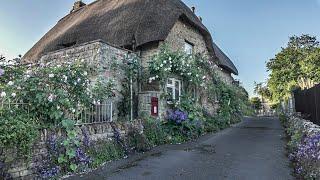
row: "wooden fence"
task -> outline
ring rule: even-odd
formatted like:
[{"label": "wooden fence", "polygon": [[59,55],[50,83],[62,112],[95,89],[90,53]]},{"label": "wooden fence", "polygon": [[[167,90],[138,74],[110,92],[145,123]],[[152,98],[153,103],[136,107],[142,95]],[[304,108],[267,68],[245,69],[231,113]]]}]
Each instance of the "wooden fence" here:
[{"label": "wooden fence", "polygon": [[311,121],[316,124],[320,125],[320,83],[312,88],[304,90],[295,90],[294,92],[295,108],[296,112],[300,112],[305,118]]}]

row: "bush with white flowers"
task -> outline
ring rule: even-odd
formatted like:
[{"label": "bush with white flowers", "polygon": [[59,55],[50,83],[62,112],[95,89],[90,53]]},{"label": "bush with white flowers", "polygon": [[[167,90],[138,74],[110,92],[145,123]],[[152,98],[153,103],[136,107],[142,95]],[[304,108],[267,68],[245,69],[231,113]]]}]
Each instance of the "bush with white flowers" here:
[{"label": "bush with white flowers", "polygon": [[166,79],[171,75],[177,75],[181,77],[185,81],[189,83],[194,84],[201,86],[205,86],[205,82],[207,78],[207,74],[201,66],[200,64],[204,62],[204,58],[200,57],[201,56],[188,55],[182,52],[176,52],[172,51],[166,46],[162,46],[160,53],[153,57],[149,66],[150,75],[149,79],[149,83],[156,80],[165,83]]},{"label": "bush with white flowers", "polygon": [[[113,93],[114,88],[112,79],[108,80],[98,79],[92,88],[90,74],[87,72],[91,69],[87,64],[80,61],[72,63],[64,63],[56,66],[48,64],[32,65],[9,65],[0,67],[0,133],[0,150],[13,148],[17,149],[20,154],[27,154],[30,150],[34,140],[36,138],[40,128],[58,127],[63,128],[63,122],[73,121],[68,117],[81,107],[86,107],[91,106],[93,102],[101,101],[110,97]],[[101,89],[105,90],[101,94]]]}]

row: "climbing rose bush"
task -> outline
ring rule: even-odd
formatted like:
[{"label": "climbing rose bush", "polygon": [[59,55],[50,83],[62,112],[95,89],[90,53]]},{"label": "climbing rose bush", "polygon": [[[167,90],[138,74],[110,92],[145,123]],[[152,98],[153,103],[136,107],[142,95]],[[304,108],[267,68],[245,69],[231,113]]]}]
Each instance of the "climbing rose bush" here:
[{"label": "climbing rose bush", "polygon": [[195,84],[200,86],[206,88],[206,83],[207,78],[206,73],[199,65],[201,63],[207,60],[199,56],[189,55],[182,52],[176,52],[172,51],[166,46],[162,46],[160,53],[153,57],[149,67],[150,74],[149,83],[153,81],[159,81],[164,83],[168,77],[168,75],[173,74],[177,75],[181,77],[186,81],[192,84]]}]

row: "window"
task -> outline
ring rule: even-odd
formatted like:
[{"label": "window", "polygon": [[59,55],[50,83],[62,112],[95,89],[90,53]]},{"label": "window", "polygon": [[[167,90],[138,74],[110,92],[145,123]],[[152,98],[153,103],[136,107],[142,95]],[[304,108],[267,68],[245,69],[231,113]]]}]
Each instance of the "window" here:
[{"label": "window", "polygon": [[170,103],[172,103],[174,101],[180,101],[181,91],[181,81],[174,78],[169,78],[167,81],[167,93],[169,97],[168,97],[167,101]]},{"label": "window", "polygon": [[185,45],[184,50],[186,54],[191,55],[193,54],[193,50],[194,46],[192,43],[185,41]]}]

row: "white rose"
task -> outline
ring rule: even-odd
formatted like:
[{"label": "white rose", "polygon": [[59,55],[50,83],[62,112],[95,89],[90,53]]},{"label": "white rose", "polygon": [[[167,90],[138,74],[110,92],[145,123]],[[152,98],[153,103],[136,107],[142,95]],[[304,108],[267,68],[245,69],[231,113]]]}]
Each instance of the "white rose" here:
[{"label": "white rose", "polygon": [[47,99],[48,99],[49,102],[52,102],[54,98],[54,95],[52,94],[50,94]]},{"label": "white rose", "polygon": [[88,74],[85,70],[84,75],[85,76],[89,75]]},{"label": "white rose", "polygon": [[6,93],[5,92],[1,92],[1,95],[0,95],[2,98],[6,96]]},{"label": "white rose", "polygon": [[54,76],[54,74],[49,74],[49,78],[53,78]]},{"label": "white rose", "polygon": [[11,95],[12,97],[16,97],[16,93],[12,93]]},{"label": "white rose", "polygon": [[10,86],[14,85],[14,82],[10,81],[8,83],[9,87]]}]

